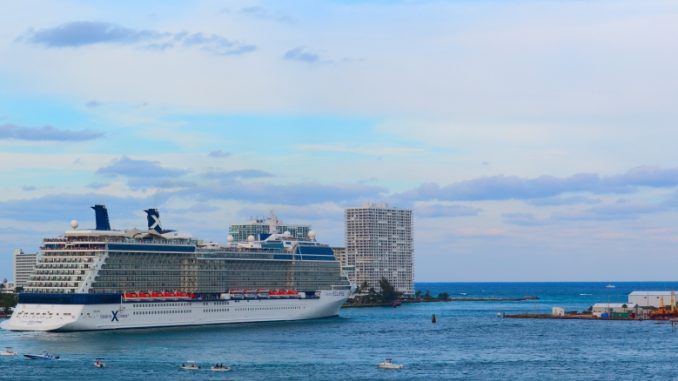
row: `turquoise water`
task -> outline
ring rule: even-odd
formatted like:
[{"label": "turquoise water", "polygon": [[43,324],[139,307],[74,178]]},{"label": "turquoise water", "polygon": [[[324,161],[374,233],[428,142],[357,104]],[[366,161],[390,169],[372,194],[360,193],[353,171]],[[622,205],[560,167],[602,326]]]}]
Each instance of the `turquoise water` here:
[{"label": "turquoise water", "polygon": [[[629,291],[636,289],[678,289],[678,283],[617,283],[614,289],[605,288],[606,283],[444,283],[417,284],[418,289],[429,289],[433,294],[444,291],[453,296],[465,293],[469,296],[510,296],[535,295],[541,297],[538,301],[516,302],[457,302],[411,304],[396,308],[344,309],[341,317],[314,321],[183,328],[67,333],[24,333],[0,331],[0,346],[13,346],[19,353],[38,353],[46,350],[63,356],[60,360],[46,362],[0,357],[0,379],[15,380],[78,379],[117,380],[221,380],[299,380],[303,379],[334,380],[358,379],[371,380],[514,379],[678,379],[678,366],[674,365],[678,355],[678,332],[673,332],[670,325],[648,322],[499,319],[496,312],[548,312],[553,305],[582,311],[595,302],[624,302]],[[178,365],[184,360],[196,360],[205,365],[222,361],[235,369],[229,373],[213,373],[208,370],[193,372],[179,370]],[[375,365],[387,357],[405,365],[405,369],[393,371],[380,370]],[[104,369],[93,368],[95,357],[105,357],[108,367]],[[438,324],[430,324],[432,313],[438,316]]]}]

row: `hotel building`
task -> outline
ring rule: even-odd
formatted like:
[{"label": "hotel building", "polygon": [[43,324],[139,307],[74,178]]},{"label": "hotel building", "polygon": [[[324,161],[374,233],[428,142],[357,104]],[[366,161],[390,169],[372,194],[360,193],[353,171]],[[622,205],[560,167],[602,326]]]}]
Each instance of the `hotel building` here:
[{"label": "hotel building", "polygon": [[25,287],[25,286],[33,273],[36,265],[38,254],[28,254],[24,253],[22,249],[15,249],[13,254],[14,258],[14,267],[13,271],[15,287]]},{"label": "hotel building", "polygon": [[413,257],[412,210],[390,207],[386,204],[369,204],[358,208],[349,208],[345,210],[345,233],[346,243],[345,254],[341,256],[343,267],[354,271],[353,276],[349,275],[349,279],[359,286],[366,282],[369,287],[379,288],[379,282],[383,276],[393,285],[396,290],[408,295],[414,295],[413,272]]}]

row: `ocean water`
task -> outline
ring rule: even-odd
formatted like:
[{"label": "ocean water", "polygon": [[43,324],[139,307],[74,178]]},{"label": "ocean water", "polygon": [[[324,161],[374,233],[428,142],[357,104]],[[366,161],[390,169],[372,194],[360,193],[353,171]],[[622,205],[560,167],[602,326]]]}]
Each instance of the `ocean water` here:
[{"label": "ocean water", "polygon": [[[624,302],[628,293],[634,289],[661,290],[678,288],[678,282],[616,283],[616,288],[605,288],[606,283],[419,283],[417,289],[467,296],[510,296],[537,295],[540,300],[519,302],[455,302],[410,304],[395,308],[342,309],[341,317],[313,321],[135,330],[63,333],[0,332],[0,346],[12,346],[18,353],[35,353],[46,351],[62,355],[59,361],[32,361],[17,357],[0,357],[0,380],[223,380],[483,380],[487,379],[556,380],[615,380],[678,379],[678,331],[674,332],[669,324],[650,321],[601,321],[502,319],[496,316],[497,312],[549,312],[554,305],[571,310],[582,310],[596,302]],[[213,373],[208,370],[193,372],[180,370],[178,366],[184,360],[195,360],[206,366],[219,361],[231,365],[235,370],[228,373]],[[375,366],[386,357],[406,366],[401,370],[381,370]],[[106,358],[107,368],[97,369],[92,366],[95,357]],[[438,324],[430,323],[433,312],[438,316]]]}]

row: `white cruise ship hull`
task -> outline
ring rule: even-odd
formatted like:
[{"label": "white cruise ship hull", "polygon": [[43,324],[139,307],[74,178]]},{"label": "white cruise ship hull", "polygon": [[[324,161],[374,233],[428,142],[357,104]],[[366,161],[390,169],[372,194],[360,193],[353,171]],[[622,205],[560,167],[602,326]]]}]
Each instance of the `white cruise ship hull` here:
[{"label": "white cruise ship hull", "polygon": [[10,319],[0,324],[0,328],[16,331],[76,331],[165,327],[258,322],[287,321],[324,318],[338,315],[341,307],[349,296],[349,290],[323,290],[318,293],[320,297],[304,299],[272,299],[192,301],[161,301],[127,302],[111,304],[47,304],[19,303]]}]

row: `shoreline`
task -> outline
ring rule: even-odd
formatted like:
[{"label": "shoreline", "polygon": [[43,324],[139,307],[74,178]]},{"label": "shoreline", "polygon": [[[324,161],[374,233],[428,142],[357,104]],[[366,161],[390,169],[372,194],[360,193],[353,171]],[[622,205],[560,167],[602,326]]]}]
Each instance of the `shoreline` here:
[{"label": "shoreline", "polygon": [[428,300],[421,299],[413,300],[404,299],[393,302],[367,303],[345,303],[341,308],[357,308],[380,307],[397,307],[403,304],[432,303],[455,302],[514,302],[539,300],[539,296],[527,295],[526,296],[516,297],[449,297],[445,299],[439,299],[435,298]]}]

